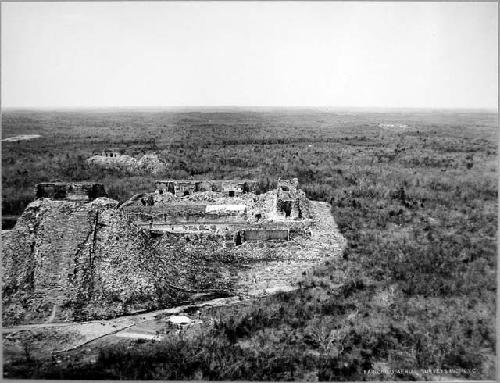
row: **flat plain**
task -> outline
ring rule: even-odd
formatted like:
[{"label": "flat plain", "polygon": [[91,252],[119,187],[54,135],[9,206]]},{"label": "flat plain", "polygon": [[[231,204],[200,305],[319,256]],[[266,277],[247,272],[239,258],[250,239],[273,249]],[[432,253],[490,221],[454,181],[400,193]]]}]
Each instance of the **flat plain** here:
[{"label": "flat plain", "polygon": [[[241,303],[202,309],[199,316],[210,319],[211,326],[187,333],[176,333],[162,341],[123,339],[111,344],[101,343],[95,360],[84,359],[70,363],[54,364],[38,358],[27,348],[23,357],[3,371],[7,378],[278,380],[332,380],[493,379],[495,375],[495,303],[496,295],[498,183],[497,138],[498,114],[489,112],[408,110],[404,111],[350,111],[319,109],[250,109],[222,108],[210,109],[87,110],[83,111],[4,111],[1,138],[40,134],[40,138],[2,142],[2,213],[13,221],[33,199],[33,188],[36,183],[57,180],[102,182],[110,197],[122,202],[135,194],[150,191],[155,179],[256,179],[262,192],[273,187],[277,178],[297,178],[309,199],[327,202],[347,244],[342,257],[333,259],[305,274],[299,289]],[[152,175],[119,169],[100,169],[86,162],[90,156],[112,147],[132,156],[154,153],[167,165],[161,174]],[[338,289],[338,274],[345,283]]]}]

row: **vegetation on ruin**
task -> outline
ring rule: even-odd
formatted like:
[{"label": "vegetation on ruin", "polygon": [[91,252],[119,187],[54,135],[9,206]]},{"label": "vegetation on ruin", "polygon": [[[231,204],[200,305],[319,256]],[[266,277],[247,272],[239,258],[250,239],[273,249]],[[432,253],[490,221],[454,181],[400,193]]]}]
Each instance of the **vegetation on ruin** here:
[{"label": "vegetation on ruin", "polygon": [[[453,368],[467,371],[448,376],[492,380],[495,372],[495,319],[498,173],[496,135],[497,113],[440,112],[351,113],[293,110],[222,111],[178,111],[8,112],[3,115],[3,135],[42,134],[42,139],[3,143],[3,215],[18,215],[32,199],[34,183],[56,180],[104,182],[111,197],[122,201],[136,193],[149,191],[154,185],[152,176],[91,168],[84,160],[107,147],[124,148],[127,155],[155,151],[169,167],[158,178],[257,178],[262,191],[274,186],[275,179],[297,177],[309,198],[331,202],[335,219],[349,244],[342,259],[331,259],[305,277],[298,291],[275,295],[234,308],[218,308],[204,314],[215,318],[214,327],[188,338],[180,336],[164,342],[114,346],[102,350],[96,364],[61,368],[29,362],[30,368],[18,369],[16,377],[59,378],[262,380],[342,380],[431,378],[403,372],[392,375],[367,375],[362,371],[375,368],[412,369]],[[349,283],[336,286],[340,275]]]}]

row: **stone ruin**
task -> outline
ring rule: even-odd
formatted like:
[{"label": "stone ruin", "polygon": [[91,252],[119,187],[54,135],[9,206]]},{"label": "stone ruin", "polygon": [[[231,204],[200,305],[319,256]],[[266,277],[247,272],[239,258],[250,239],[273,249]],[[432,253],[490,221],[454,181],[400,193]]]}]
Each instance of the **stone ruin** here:
[{"label": "stone ruin", "polygon": [[166,164],[160,160],[157,154],[152,153],[144,154],[139,158],[129,155],[123,154],[123,150],[111,148],[103,150],[101,153],[95,153],[94,155],[87,159],[87,164],[94,167],[98,167],[106,169],[111,169],[124,171],[134,173],[144,173],[159,174],[166,169]]},{"label": "stone ruin", "polygon": [[[173,234],[186,236],[193,235],[216,235],[224,240],[224,245],[239,245],[246,241],[281,240],[289,240],[291,231],[304,230],[310,221],[309,202],[303,191],[298,189],[298,178],[290,180],[279,180],[277,189],[261,195],[254,194],[256,182],[251,180],[160,180],[155,182],[156,188],[154,192],[135,196],[121,206],[120,210],[123,216],[130,222],[153,235]],[[103,184],[94,183],[72,183],[55,182],[37,184],[35,188],[35,197],[78,202],[89,202],[99,197],[107,197]]]},{"label": "stone ruin", "polygon": [[231,197],[239,196],[245,193],[253,192],[255,190],[256,182],[251,180],[172,180],[160,180],[156,182],[156,191],[160,194],[167,192],[177,196],[183,196],[190,195],[197,192],[212,191],[222,193],[226,196]]},{"label": "stone ruin", "polygon": [[278,189],[261,195],[254,194],[256,182],[247,180],[161,180],[156,182],[156,192],[151,194],[137,196],[121,206],[123,213],[130,221],[155,235],[171,234],[186,235],[214,234],[223,238],[226,246],[239,245],[246,241],[281,240],[289,240],[291,231],[303,230],[311,220],[308,206],[309,202],[303,191],[298,189],[298,179],[291,180],[278,180]]},{"label": "stone ruin", "polygon": [[307,208],[304,203],[305,199],[299,197],[300,194],[298,188],[298,180],[299,179],[295,178],[291,180],[283,180],[279,179],[277,187],[277,208],[279,213],[283,214],[287,217],[294,219],[298,219],[302,218],[304,212]]},{"label": "stone ruin", "polygon": [[[328,203],[308,201],[296,180],[279,180],[277,188],[262,194],[252,192],[254,182],[241,180],[205,181],[165,180],[157,182],[155,191],[137,195],[122,204],[105,197],[104,185],[93,183],[42,183],[35,186],[36,199],[27,207],[14,228],[3,233],[3,313],[3,320],[10,324],[41,323],[53,317],[59,321],[109,318],[137,311],[165,307],[209,296],[255,296],[282,288],[288,289],[293,281],[300,279],[304,269],[341,250],[333,247],[335,226]],[[323,251],[325,241],[331,243]]]},{"label": "stone ruin", "polygon": [[116,158],[120,156],[122,156],[121,155],[120,151],[111,149],[105,149],[107,150],[103,150],[101,156],[103,157],[112,158]]},{"label": "stone ruin", "polygon": [[63,200],[72,201],[89,202],[100,197],[107,197],[104,186],[100,183],[80,182],[76,183],[54,182],[40,183],[35,186],[35,198],[47,198],[55,200]]}]

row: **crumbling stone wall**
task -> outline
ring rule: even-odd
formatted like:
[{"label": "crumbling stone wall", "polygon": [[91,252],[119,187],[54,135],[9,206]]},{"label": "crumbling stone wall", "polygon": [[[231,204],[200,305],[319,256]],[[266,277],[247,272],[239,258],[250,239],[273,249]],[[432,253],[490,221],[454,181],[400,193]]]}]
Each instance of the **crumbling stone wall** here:
[{"label": "crumbling stone wall", "polygon": [[308,219],[312,217],[311,210],[311,204],[309,200],[306,196],[304,191],[302,190],[298,190],[297,195],[297,200],[298,218],[304,219]]},{"label": "crumbling stone wall", "polygon": [[279,178],[277,184],[277,188],[280,192],[280,195],[284,196],[288,196],[288,198],[293,198],[298,188],[298,178],[288,179],[283,179]]},{"label": "crumbling stone wall", "polygon": [[104,157],[111,157],[109,158],[117,157],[121,156],[121,154],[119,150],[116,150],[109,149],[102,151],[102,154],[100,154]]},{"label": "crumbling stone wall", "polygon": [[253,192],[256,187],[256,182],[251,180],[158,180],[156,183],[156,192],[160,194],[167,192],[180,196],[191,195],[194,193],[211,191],[218,192],[230,197],[236,197],[246,193]]},{"label": "crumbling stone wall", "polygon": [[295,178],[291,180],[278,180],[276,209],[278,214],[290,219],[302,219],[310,217],[309,201],[306,197],[304,192],[298,189],[298,179]]},{"label": "crumbling stone wall", "polygon": [[[196,224],[202,231],[211,230],[205,225],[211,225],[214,232],[236,231],[240,229],[242,225],[247,224],[247,229],[251,229],[255,225],[278,221],[283,229],[287,229],[290,221],[307,220],[310,216],[308,206],[308,201],[303,191],[297,189],[298,180],[280,180],[280,188],[261,195],[248,193],[233,197],[229,197],[223,192],[207,192],[199,191],[192,194],[178,196],[171,193],[175,187],[181,187],[177,191],[184,192],[186,184],[190,188],[199,189],[199,181],[186,180],[179,180],[157,181],[157,192],[134,197],[121,207],[129,219],[144,228],[157,231],[163,230],[179,232],[196,230]],[[207,188],[209,181],[202,181]],[[288,215],[283,211],[288,209]],[[184,223],[186,227],[180,227]],[[224,230],[224,224],[228,225]]]},{"label": "crumbling stone wall", "polygon": [[239,232],[243,241],[259,241],[276,240],[280,240],[289,241],[289,229],[246,229]]},{"label": "crumbling stone wall", "polygon": [[159,205],[148,206],[130,205],[122,208],[123,213],[130,222],[141,225],[153,224],[153,226],[174,224],[195,224],[206,225],[215,224],[220,225],[227,224],[246,223],[245,212],[240,210],[206,210],[209,205],[195,204],[190,205],[182,204],[172,204],[167,206]]},{"label": "crumbling stone wall", "polygon": [[299,217],[299,213],[297,197],[297,192],[298,180],[299,179],[295,178],[291,180],[283,180],[279,179],[277,186],[277,202],[276,207],[278,214],[284,215],[286,218],[294,219]]},{"label": "crumbling stone wall", "polygon": [[72,183],[55,182],[51,183],[40,183],[35,186],[35,198],[48,198],[58,200],[86,201],[91,201],[100,197],[106,197],[107,195],[105,191],[104,185],[97,183]]}]

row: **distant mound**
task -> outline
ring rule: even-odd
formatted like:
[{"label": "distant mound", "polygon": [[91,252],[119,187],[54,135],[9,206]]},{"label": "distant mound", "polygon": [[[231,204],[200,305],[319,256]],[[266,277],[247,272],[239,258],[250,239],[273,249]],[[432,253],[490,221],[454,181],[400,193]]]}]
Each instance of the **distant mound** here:
[{"label": "distant mound", "polygon": [[378,126],[383,129],[395,131],[399,132],[400,131],[405,131],[411,129],[407,124],[399,123],[379,123],[379,125]]},{"label": "distant mound", "polygon": [[131,173],[148,173],[154,175],[159,174],[166,169],[166,165],[162,163],[156,154],[145,154],[139,160],[129,155],[120,155],[122,154],[110,157],[105,155],[94,155],[87,160],[87,163],[93,166],[110,169],[124,170]]}]

